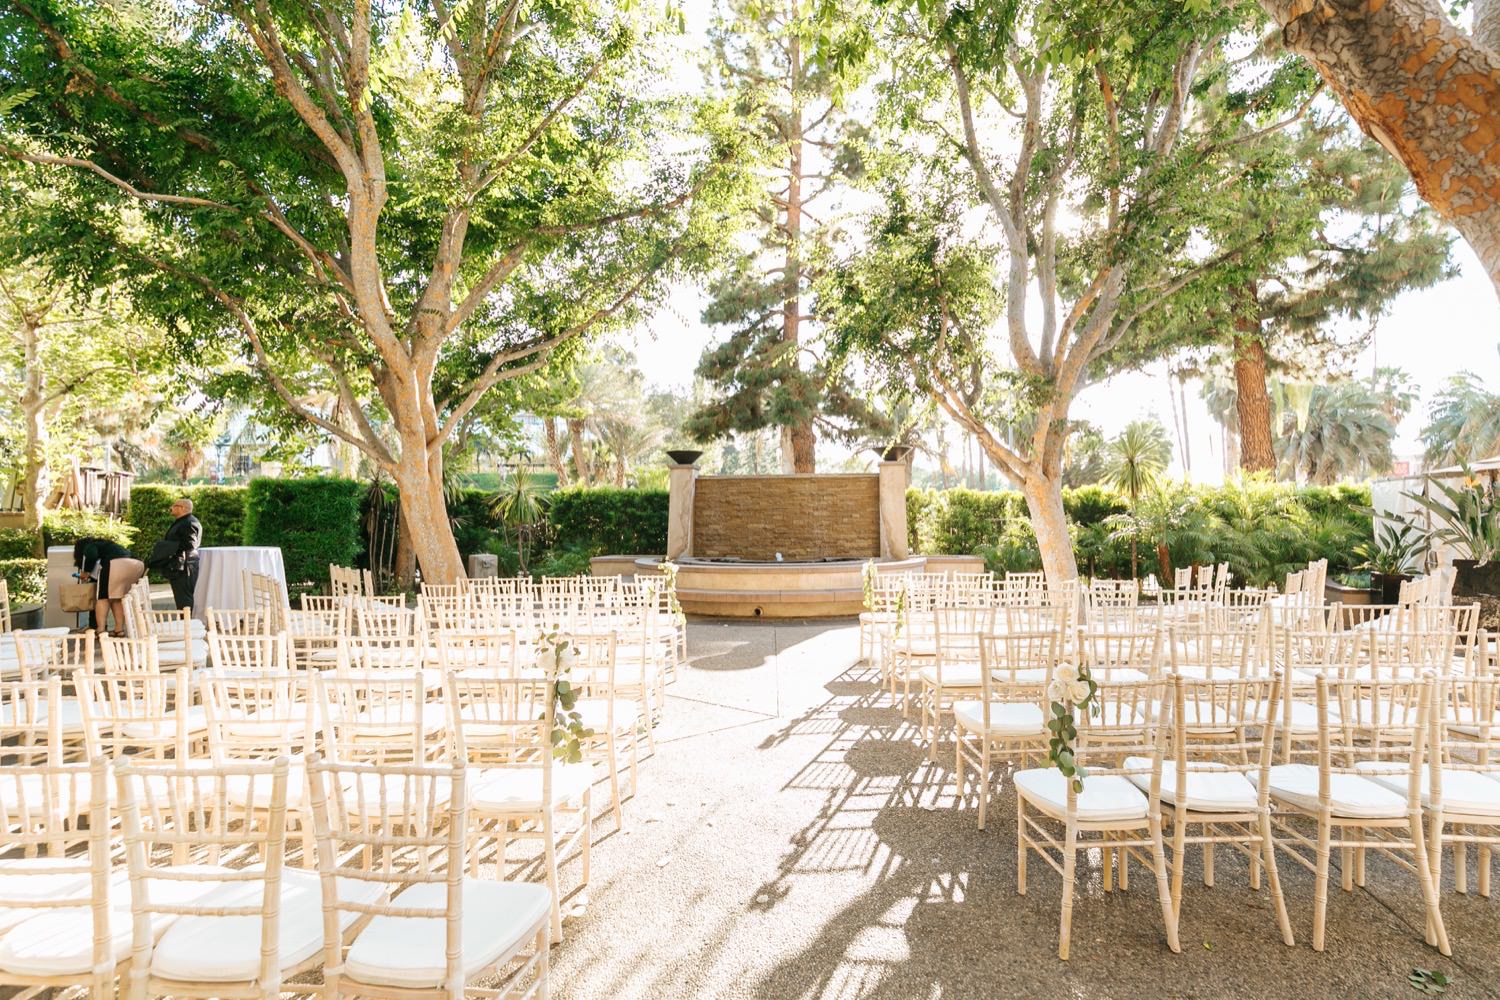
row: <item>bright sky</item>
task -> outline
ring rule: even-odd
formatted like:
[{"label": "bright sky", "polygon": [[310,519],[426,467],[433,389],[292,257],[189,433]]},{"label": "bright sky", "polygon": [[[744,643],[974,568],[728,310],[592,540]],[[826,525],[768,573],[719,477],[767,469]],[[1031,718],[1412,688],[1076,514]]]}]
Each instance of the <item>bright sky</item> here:
[{"label": "bright sky", "polygon": [[[1421,452],[1419,436],[1430,400],[1448,376],[1468,368],[1490,385],[1500,385],[1500,299],[1472,251],[1460,239],[1453,248],[1461,276],[1429,289],[1399,295],[1377,327],[1373,345],[1362,354],[1355,367],[1356,374],[1368,374],[1376,364],[1402,368],[1412,376],[1422,396],[1400,428],[1394,452],[1400,457]],[[634,332],[620,338],[635,350],[642,369],[654,386],[688,387],[703,349],[723,334],[702,324],[699,318],[705,298],[699,289],[679,287],[664,308]],[[1171,432],[1173,426],[1169,379],[1164,364],[1140,372],[1123,375],[1085,390],[1073,407],[1072,416],[1093,422],[1110,436],[1130,421],[1155,414]],[[1192,479],[1203,483],[1222,480],[1224,459],[1220,432],[1199,398],[1196,382],[1187,386]],[[686,87],[697,86],[700,55],[711,4],[687,4],[688,28],[682,59],[676,61],[678,83]],[[820,459],[842,457],[844,452],[825,448],[820,443]],[[1174,474],[1183,472],[1181,452],[1174,456]]]}]

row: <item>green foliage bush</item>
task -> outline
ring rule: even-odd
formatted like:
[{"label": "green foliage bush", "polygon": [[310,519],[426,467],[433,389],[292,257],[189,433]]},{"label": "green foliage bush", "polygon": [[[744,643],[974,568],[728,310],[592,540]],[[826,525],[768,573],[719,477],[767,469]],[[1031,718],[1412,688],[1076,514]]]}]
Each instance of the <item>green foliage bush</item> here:
[{"label": "green foliage bush", "polygon": [[665,552],[667,542],[668,496],[667,491],[608,488],[584,489],[560,490],[550,496],[549,518],[556,546],[599,554],[656,554]]},{"label": "green foliage bush", "polygon": [[245,504],[244,544],[281,547],[290,590],[300,590],[326,582],[329,564],[354,565],[362,551],[361,508],[368,485],[354,480],[316,477],[301,479],[254,479],[248,485]]},{"label": "green foliage bush", "polygon": [[45,545],[50,548],[56,546],[73,546],[80,538],[89,537],[110,539],[128,548],[132,545],[137,530],[126,522],[112,519],[106,515],[84,511],[66,510],[48,511],[43,518],[43,532]]},{"label": "green foliage bush", "polygon": [[35,558],[35,550],[36,537],[35,533],[24,528],[6,528],[0,530],[0,560]]},{"label": "green foliage bush", "polygon": [[147,485],[134,486],[126,512],[126,521],[137,530],[134,552],[143,559],[174,520],[169,507],[181,496],[193,501],[195,515],[203,525],[203,546],[231,546],[244,544],[246,487],[206,485],[194,486]]},{"label": "green foliage bush", "polygon": [[41,604],[46,600],[47,568],[46,560],[30,557],[0,559],[0,578],[4,579],[8,587],[12,609],[22,604]]}]

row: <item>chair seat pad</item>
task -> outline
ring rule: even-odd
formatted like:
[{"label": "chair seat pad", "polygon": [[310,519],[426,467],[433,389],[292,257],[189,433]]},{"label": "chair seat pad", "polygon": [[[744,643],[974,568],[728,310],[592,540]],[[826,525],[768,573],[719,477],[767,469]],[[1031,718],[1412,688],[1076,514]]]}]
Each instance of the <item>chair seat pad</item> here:
[{"label": "chair seat pad", "polygon": [[[979,688],[982,682],[981,671],[978,663],[962,663],[946,664],[941,671],[941,683],[944,688]],[[924,683],[935,686],[939,684],[939,672],[936,664],[924,666],[917,673]]]},{"label": "chair seat pad", "polygon": [[[0,777],[0,804],[9,820],[14,821],[23,818],[23,813],[36,816],[39,809],[47,802],[46,789],[40,775],[30,774],[17,779],[13,777]],[[53,802],[55,818],[67,819],[84,814],[92,804],[92,781],[89,773],[75,773],[59,780]],[[112,784],[106,782],[106,790],[112,792]]]},{"label": "chair seat pad", "polygon": [[[548,889],[540,884],[465,879],[463,884],[461,951],[462,972],[466,980],[515,956],[549,919],[552,898]],[[371,985],[413,988],[431,988],[440,985],[446,977],[446,922],[441,919],[378,915],[362,930],[348,951],[344,971],[350,980]],[[396,898],[397,905],[443,909],[447,899],[446,885],[423,882],[410,887]]]},{"label": "chair seat pad", "polygon": [[188,645],[186,654],[184,644],[180,639],[177,640],[164,640],[158,642],[158,662],[163,667],[177,667],[191,664],[196,667],[206,665],[209,654],[208,645],[206,639],[192,639]]},{"label": "chair seat pad", "polygon": [[[1445,815],[1464,815],[1500,817],[1500,782],[1494,781],[1494,775],[1483,772],[1444,768],[1441,773],[1441,790],[1442,808]],[[1365,772],[1369,780],[1390,790],[1405,799],[1408,780],[1404,769],[1395,771],[1375,760],[1356,763],[1356,770]],[[1424,767],[1420,773],[1420,801],[1424,808],[1432,807],[1430,771]]]},{"label": "chair seat pad", "polygon": [[[1406,798],[1365,777],[1347,773],[1330,774],[1330,802],[1333,816],[1349,819],[1379,819],[1398,818],[1406,814]],[[1308,812],[1317,813],[1319,809],[1319,769],[1314,765],[1293,763],[1277,765],[1270,769],[1269,791],[1272,798]]]},{"label": "chair seat pad", "polygon": [[[82,711],[77,698],[65,697],[60,701],[59,723],[64,733],[80,732],[84,729]],[[10,702],[0,706],[0,726],[9,727],[16,725],[14,708]],[[49,717],[49,706],[47,700],[39,700],[36,704],[36,714],[35,723],[40,724],[45,723]],[[23,722],[31,721],[23,718]]]},{"label": "chair seat pad", "polygon": [[1041,705],[1032,703],[1009,703],[991,702],[989,724],[987,728],[984,723],[984,704],[976,700],[963,700],[954,704],[953,709],[956,721],[961,729],[992,736],[1039,737],[1046,731]]},{"label": "chair seat pad", "polygon": [[[406,703],[399,705],[384,705],[362,711],[346,722],[357,730],[359,736],[394,735],[410,734],[417,718],[417,708],[413,704]],[[447,715],[443,706],[438,704],[427,704],[422,707],[422,723],[425,731],[431,733],[443,729],[447,723]]]},{"label": "chair seat pad", "polygon": [[[1124,777],[1117,775],[1096,775],[1085,778],[1083,792],[1077,796],[1077,815],[1081,822],[1145,821],[1149,805],[1146,796]],[[1018,794],[1029,804],[1055,819],[1065,819],[1067,814],[1068,780],[1058,769],[1048,767],[1022,770],[1015,773],[1014,780]]]},{"label": "chair seat pad", "polygon": [[[1162,768],[1160,790],[1162,800],[1173,805],[1182,805],[1193,811],[1213,813],[1250,812],[1258,807],[1257,787],[1241,772],[1217,762],[1191,762],[1187,776],[1185,801],[1179,802],[1176,769],[1173,761],[1166,761]],[[1124,765],[1127,769],[1149,771],[1153,763],[1146,757],[1133,756],[1125,758]],[[1125,776],[1138,788],[1148,792],[1151,781],[1150,773],[1138,773]]]},{"label": "chair seat pad", "polygon": [[[125,723],[121,728],[121,734],[130,739],[169,739],[177,730],[177,724],[175,713],[168,713],[167,717],[159,720],[130,722]],[[186,729],[189,734],[203,733],[207,728],[206,711],[202,705],[189,707],[186,711]]]},{"label": "chair seat pad", "polygon": [[[0,872],[0,898],[14,902],[25,900],[60,900],[74,898],[87,901],[91,893],[91,875],[87,872],[57,870],[87,866],[86,855],[75,858],[28,858],[5,861],[5,871]],[[46,911],[23,906],[0,906],[0,932]]]},{"label": "chair seat pad", "polygon": [[[542,810],[543,782],[540,767],[494,767],[472,769],[469,796],[471,809],[482,812],[534,813]],[[552,769],[551,797],[553,806],[580,800],[592,785],[595,776],[592,764],[555,764]]]},{"label": "chair seat pad", "polygon": [[[152,975],[179,981],[233,982],[254,980],[259,974],[262,919],[260,915],[212,916],[186,915],[178,917],[159,939],[151,958]],[[323,946],[322,894],[319,876],[307,870],[284,868],[279,897],[278,954],[280,971],[290,970],[319,954]],[[224,908],[260,904],[264,894],[264,882],[226,883],[206,895],[200,903]],[[340,899],[363,903],[375,903],[385,894],[382,884],[341,877],[337,881]],[[344,930],[358,918],[356,911],[339,910],[339,924]]]},{"label": "chair seat pad", "polygon": [[[92,907],[79,906],[44,910],[11,928],[0,940],[0,970],[23,976],[86,976],[93,966],[93,945],[94,925]],[[109,927],[113,960],[118,964],[130,955],[133,937],[130,887],[125,873],[117,873],[110,882]],[[150,879],[146,886],[154,902],[188,904],[225,884],[210,877],[223,869],[205,865],[194,865],[166,870],[197,872],[202,878],[189,881]],[[152,914],[153,936],[158,936],[175,918],[172,914]]]},{"label": "chair seat pad", "polygon": [[[414,810],[415,802],[410,809],[405,805],[410,786],[405,775],[380,775],[369,773],[346,774],[341,780],[344,790],[343,804],[349,813],[359,816],[378,816],[384,814],[394,818]],[[450,800],[452,792],[451,781],[446,778],[440,778],[426,785],[430,793],[430,801],[422,807],[444,808]]]},{"label": "chair seat pad", "polygon": [[[600,735],[605,734],[609,726],[609,716],[610,702],[605,699],[581,699],[575,705],[574,710],[580,714],[582,725]],[[613,703],[613,724],[615,734],[630,732],[636,729],[640,719],[640,708],[638,703],[632,700],[615,699]]]}]

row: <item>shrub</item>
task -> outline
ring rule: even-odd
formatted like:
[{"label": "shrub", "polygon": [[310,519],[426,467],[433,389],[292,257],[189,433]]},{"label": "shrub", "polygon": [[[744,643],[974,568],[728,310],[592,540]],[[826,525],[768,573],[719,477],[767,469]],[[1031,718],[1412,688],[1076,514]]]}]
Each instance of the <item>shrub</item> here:
[{"label": "shrub", "polygon": [[27,557],[0,559],[0,576],[8,585],[12,610],[22,604],[40,604],[45,602],[47,585],[47,564],[45,559]]},{"label": "shrub", "polygon": [[602,550],[584,544],[570,543],[553,549],[536,564],[534,574],[541,577],[576,576],[588,575],[591,571],[590,559],[595,555],[604,554]]},{"label": "shrub", "polygon": [[122,521],[112,519],[106,515],[86,511],[68,510],[58,510],[45,513],[43,519],[43,534],[46,547],[65,546],[72,547],[80,538],[91,537],[112,540],[128,548],[132,545],[136,532],[135,528]]},{"label": "shrub", "polygon": [[595,553],[630,554],[659,554],[665,552],[667,543],[668,493],[664,491],[597,488],[560,490],[550,496],[549,518],[557,546]]},{"label": "shrub", "polygon": [[0,528],[0,560],[23,559],[34,558],[36,551],[36,533],[24,528]]},{"label": "shrub", "polygon": [[1126,498],[1113,490],[1099,484],[1063,490],[1063,502],[1065,511],[1070,521],[1083,527],[1089,527],[1100,524],[1109,516],[1126,512],[1129,506]]},{"label": "shrub", "polygon": [[244,532],[246,488],[239,486],[171,486],[147,484],[133,487],[125,518],[137,531],[134,551],[138,557],[144,558],[174,520],[170,512],[171,504],[181,496],[193,501],[195,515],[203,525],[202,546],[231,546],[244,544]]},{"label": "shrub", "polygon": [[325,582],[329,564],[354,565],[362,551],[361,510],[368,484],[352,480],[318,477],[302,479],[255,479],[248,485],[245,505],[244,544],[281,547],[289,589],[300,590]]}]

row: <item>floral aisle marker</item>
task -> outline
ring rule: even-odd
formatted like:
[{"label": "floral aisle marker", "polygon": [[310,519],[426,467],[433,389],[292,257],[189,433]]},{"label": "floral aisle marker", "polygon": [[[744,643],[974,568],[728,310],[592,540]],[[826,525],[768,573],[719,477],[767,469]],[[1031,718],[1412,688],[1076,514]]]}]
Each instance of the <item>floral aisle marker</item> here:
[{"label": "floral aisle marker", "polygon": [[1047,689],[1050,713],[1047,723],[1049,734],[1048,762],[1058,768],[1064,776],[1070,778],[1074,793],[1082,793],[1086,771],[1076,760],[1077,733],[1075,711],[1080,710],[1097,714],[1098,708],[1096,700],[1098,686],[1087,669],[1068,663],[1060,663],[1054,667]]},{"label": "floral aisle marker", "polygon": [[575,708],[579,695],[571,680],[571,670],[580,657],[570,638],[552,632],[541,635],[537,646],[536,665],[546,678],[554,710],[554,723],[550,738],[553,756],[564,763],[580,763],[583,759],[583,741],[594,735],[594,731],[583,724],[581,713]]},{"label": "floral aisle marker", "polygon": [[668,597],[668,606],[673,617],[674,623],[680,626],[686,622],[685,614],[677,598],[676,587],[678,568],[676,564],[669,560],[665,560],[656,567],[663,577],[663,581]]}]

